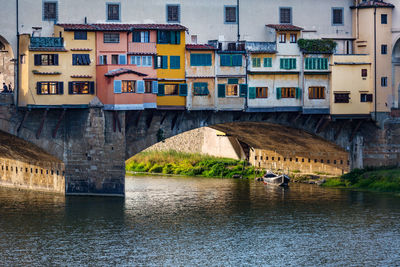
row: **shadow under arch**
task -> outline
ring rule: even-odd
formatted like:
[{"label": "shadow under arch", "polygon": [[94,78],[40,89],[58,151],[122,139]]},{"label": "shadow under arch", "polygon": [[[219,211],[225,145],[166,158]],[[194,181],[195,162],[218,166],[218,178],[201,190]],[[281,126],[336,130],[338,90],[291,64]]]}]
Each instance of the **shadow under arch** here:
[{"label": "shadow under arch", "polygon": [[3,81],[8,87],[11,83],[12,88],[14,88],[15,84],[15,64],[14,53],[10,44],[5,38],[0,35],[0,84],[1,86],[0,91],[4,90],[3,89]]},{"label": "shadow under arch", "polygon": [[397,102],[397,106],[396,104],[395,107],[399,108],[400,98],[400,36],[395,43],[393,47],[392,54],[393,80],[394,84],[393,93],[394,95],[398,95],[394,102]]}]

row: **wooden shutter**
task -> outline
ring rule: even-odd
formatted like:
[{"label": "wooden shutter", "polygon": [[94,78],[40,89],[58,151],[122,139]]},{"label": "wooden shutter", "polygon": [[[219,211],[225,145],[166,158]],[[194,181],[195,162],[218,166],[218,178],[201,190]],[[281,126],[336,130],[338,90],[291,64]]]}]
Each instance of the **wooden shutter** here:
[{"label": "wooden shutter", "polygon": [[373,102],[373,94],[367,94],[366,100],[368,101],[366,102]]},{"label": "wooden shutter", "polygon": [[178,31],[176,33],[176,44],[180,44],[180,37],[181,33],[182,32]]},{"label": "wooden shutter", "polygon": [[209,83],[203,83],[203,94],[205,95],[209,95],[208,84]]},{"label": "wooden shutter", "polygon": [[258,58],[252,58],[252,66],[253,68],[256,67],[256,59]]},{"label": "wooden shutter", "polygon": [[162,56],[162,69],[168,69],[168,56]]},{"label": "wooden shutter", "polygon": [[188,91],[188,87],[187,84],[179,84],[179,96],[187,96]]},{"label": "wooden shutter", "polygon": [[39,54],[35,54],[34,57],[34,65],[37,66],[41,65],[41,55]]},{"label": "wooden shutter", "polygon": [[152,81],[152,93],[154,94],[158,94],[158,81]]},{"label": "wooden shutter", "polygon": [[276,88],[276,97],[277,99],[281,99],[281,88]]},{"label": "wooden shutter", "polygon": [[284,59],[281,58],[280,61],[280,69],[284,69]]},{"label": "wooden shutter", "polygon": [[72,54],[72,63],[73,65],[77,65],[77,56],[79,55],[75,54]]},{"label": "wooden shutter", "polygon": [[164,96],[165,94],[165,85],[163,84],[158,84],[158,96]]},{"label": "wooden shutter", "polygon": [[264,58],[264,67],[271,67],[272,65],[272,58]]},{"label": "wooden shutter", "polygon": [[90,94],[94,95],[95,93],[95,82],[91,81],[90,83],[89,81]]},{"label": "wooden shutter", "polygon": [[237,78],[228,78],[228,84],[238,84],[239,83],[239,79]]},{"label": "wooden shutter", "polygon": [[302,92],[301,88],[296,88],[295,95],[296,95],[296,99],[301,99],[301,92]]},{"label": "wooden shutter", "polygon": [[220,98],[224,98],[225,96],[225,84],[218,84],[218,97]]},{"label": "wooden shutter", "polygon": [[232,66],[242,66],[242,55],[233,55],[232,58]]},{"label": "wooden shutter", "polygon": [[73,82],[69,82],[68,84],[69,88],[68,87],[69,91],[69,94],[73,94]]},{"label": "wooden shutter", "polygon": [[144,93],[145,91],[145,85],[143,80],[140,80],[136,81],[136,92],[139,93]]},{"label": "wooden shutter", "polygon": [[240,97],[247,97],[247,84],[240,84]]},{"label": "wooden shutter", "polygon": [[64,93],[63,87],[64,83],[65,82],[58,82],[58,94],[63,95]]},{"label": "wooden shutter", "polygon": [[170,56],[170,69],[180,69],[180,56]]},{"label": "wooden shutter", "polygon": [[119,94],[122,92],[122,81],[120,80],[114,80],[114,93]]},{"label": "wooden shutter", "polygon": [[220,58],[220,65],[223,66],[232,66],[232,57],[229,55],[221,55]]},{"label": "wooden shutter", "polygon": [[41,93],[41,82],[37,82],[36,85],[37,94],[40,95]]},{"label": "wooden shutter", "polygon": [[256,97],[256,87],[249,87],[249,99],[255,99]]},{"label": "wooden shutter", "polygon": [[58,54],[54,54],[54,65],[59,65],[59,55]]},{"label": "wooden shutter", "polygon": [[126,55],[124,54],[120,54],[119,57],[119,64],[121,65],[125,65],[126,63]]}]

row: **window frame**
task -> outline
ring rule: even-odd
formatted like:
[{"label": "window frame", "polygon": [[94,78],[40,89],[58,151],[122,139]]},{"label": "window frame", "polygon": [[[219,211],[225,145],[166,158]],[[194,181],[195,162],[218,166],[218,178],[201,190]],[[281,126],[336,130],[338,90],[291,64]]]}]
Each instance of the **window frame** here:
[{"label": "window frame", "polygon": [[[237,24],[238,22],[238,10],[237,5],[224,5],[224,24]],[[228,21],[227,18],[227,9],[229,8],[235,8],[235,21]]]},{"label": "window frame", "polygon": [[287,39],[286,33],[279,33],[279,43],[286,43]]},{"label": "window frame", "polygon": [[[122,80],[121,83],[121,93],[136,93],[136,81],[134,80]],[[131,89],[132,90],[128,91],[129,85],[130,83]],[[125,87],[125,92],[124,90]]]},{"label": "window frame", "polygon": [[[282,24],[292,24],[293,22],[293,18],[292,7],[279,7],[279,23]],[[283,10],[285,9],[289,10],[289,22],[283,22],[282,19],[282,10]]]},{"label": "window frame", "polygon": [[[207,67],[212,66],[212,54],[210,53],[190,53],[190,66],[193,67]],[[204,62],[200,62],[199,58],[201,58],[202,57],[206,57],[208,58],[204,59],[203,58]],[[200,57],[196,59],[199,61],[197,62],[196,63],[195,57]],[[202,64],[203,63],[205,64]]]},{"label": "window frame", "polygon": [[383,55],[387,55],[388,53],[388,46],[385,44],[381,44],[381,54]]},{"label": "window frame", "polygon": [[385,77],[381,77],[381,87],[387,87],[388,79],[388,77],[384,76]]},{"label": "window frame", "polygon": [[[75,66],[89,66],[91,64],[90,55],[91,54],[72,54],[72,65]],[[83,57],[82,58],[82,62],[80,56],[82,56],[87,57],[88,61],[87,63],[84,62]]]},{"label": "window frame", "polygon": [[[180,4],[167,4],[166,7],[166,22],[169,23],[180,23],[181,17],[181,9]],[[169,8],[172,7],[177,7],[178,11],[177,9],[177,20],[169,20]]]},{"label": "window frame", "polygon": [[[332,7],[331,12],[331,20],[332,26],[343,26],[344,24],[344,8],[342,7]],[[334,17],[335,11],[339,11],[340,10],[341,12],[341,22],[339,23],[335,23],[335,15]]]},{"label": "window frame", "polygon": [[[205,96],[209,95],[208,84],[207,82],[194,82],[193,85],[193,95],[196,96]],[[195,90],[198,88],[202,88],[205,84],[206,86],[206,90],[203,91],[208,93],[200,93],[197,91]]]},{"label": "window frame", "polygon": [[[119,2],[107,2],[106,5],[106,21],[109,22],[120,22],[121,20],[121,3]],[[111,6],[118,6],[118,19],[110,19],[109,14],[110,16],[109,11],[109,7]]]},{"label": "window frame", "polygon": [[[42,81],[38,82],[40,83],[40,94],[37,95],[61,95],[60,90],[60,85],[59,87],[60,82],[56,81]],[[56,91],[58,92],[54,93],[50,93],[50,84],[52,83],[56,85]],[[43,84],[47,84],[48,88],[48,90],[47,88],[48,93],[42,93],[42,88]]]},{"label": "window frame", "polygon": [[[90,81],[74,81],[70,82],[72,83],[72,91],[73,93],[69,95],[89,95],[91,94],[90,89]],[[74,86],[78,84],[80,84],[85,85],[87,82],[88,90],[87,88],[88,92],[87,93],[83,93],[79,92],[78,93],[74,93]]]},{"label": "window frame", "polygon": [[[112,54],[111,57],[111,65],[119,65],[119,55],[117,54]],[[115,61],[112,61],[116,58],[117,59],[116,63],[112,63]]]},{"label": "window frame", "polygon": [[[163,84],[164,86],[164,96],[179,96],[179,84]],[[175,94],[167,94],[167,86],[175,86],[174,93]],[[176,90],[176,95],[175,93]]]},{"label": "window frame", "polygon": [[[87,40],[87,31],[74,31],[74,40]],[[84,36],[77,36],[77,34],[83,34],[84,32]]]},{"label": "window frame", "polygon": [[280,88],[281,92],[280,96],[281,100],[282,98],[291,99],[293,98],[294,100],[296,97],[296,87],[282,87]]},{"label": "window frame", "polygon": [[[225,86],[225,97],[239,97],[240,95],[239,88],[239,84],[231,84],[227,83]],[[232,88],[234,92],[236,89],[236,94],[229,94],[232,92]]]},{"label": "window frame", "polygon": [[[60,64],[55,64],[55,55],[59,56],[57,55],[59,54],[40,54],[40,66],[57,66]],[[47,57],[47,64],[42,63],[44,62],[43,57]],[[50,64],[50,57],[51,59],[51,63],[53,64]]]},{"label": "window frame", "polygon": [[[350,103],[350,92],[346,93],[340,92],[341,93],[337,92],[334,92],[334,103],[346,103],[344,104]],[[343,96],[340,98],[338,98],[339,95]],[[343,97],[346,95],[348,97]]]},{"label": "window frame", "polygon": [[[42,4],[42,20],[45,21],[57,21],[58,19],[58,2],[56,1],[43,1]],[[55,4],[55,17],[50,18],[47,16],[46,15],[45,8],[46,4]]]},{"label": "window frame", "polygon": [[361,69],[361,77],[364,78],[368,77],[368,69]]},{"label": "window frame", "polygon": [[252,68],[261,68],[261,57],[252,57]]},{"label": "window frame", "polygon": [[[297,43],[297,34],[295,33],[290,33],[289,38],[290,43]],[[292,37],[294,37],[294,41],[293,38]]]},{"label": "window frame", "polygon": [[308,98],[311,100],[321,100],[326,99],[326,95],[325,90],[326,88],[323,86],[309,86],[308,89]]},{"label": "window frame", "polygon": [[381,14],[381,24],[388,24],[388,15],[386,14]]},{"label": "window frame", "polygon": [[373,94],[371,93],[360,92],[360,102],[363,103],[372,103],[373,101]]},{"label": "window frame", "polygon": [[[268,98],[268,87],[255,87],[256,89],[256,98]],[[259,91],[261,91],[262,92],[260,96]]]}]

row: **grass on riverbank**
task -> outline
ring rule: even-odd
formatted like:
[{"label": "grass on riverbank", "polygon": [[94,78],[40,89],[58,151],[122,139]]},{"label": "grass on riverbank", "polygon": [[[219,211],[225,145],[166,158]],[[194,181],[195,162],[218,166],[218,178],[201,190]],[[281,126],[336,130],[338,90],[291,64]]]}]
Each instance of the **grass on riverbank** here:
[{"label": "grass on riverbank", "polygon": [[337,187],[352,188],[365,189],[373,191],[384,192],[400,192],[400,168],[392,167],[382,167],[378,168],[374,168],[356,169],[340,177],[336,178],[327,179],[323,186],[328,187]]},{"label": "grass on riverbank", "polygon": [[170,174],[190,176],[215,177],[231,178],[235,175],[243,175],[243,177],[254,178],[254,167],[248,165],[246,162],[227,158],[222,158],[199,154],[186,153],[170,150],[168,151],[154,151],[142,152],[129,159],[126,165],[126,171],[141,172],[155,173]]}]

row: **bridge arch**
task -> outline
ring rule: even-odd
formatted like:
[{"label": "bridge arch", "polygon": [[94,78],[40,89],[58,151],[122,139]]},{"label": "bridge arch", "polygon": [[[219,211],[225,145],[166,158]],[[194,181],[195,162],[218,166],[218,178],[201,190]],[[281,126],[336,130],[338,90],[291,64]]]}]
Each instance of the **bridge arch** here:
[{"label": "bridge arch", "polygon": [[400,100],[400,36],[394,44],[392,51],[392,63],[393,83],[394,85],[393,92],[396,97],[395,98],[395,107],[399,108]]},{"label": "bridge arch", "polygon": [[11,85],[13,89],[15,85],[15,75],[14,77],[15,70],[15,66],[14,53],[10,44],[5,38],[0,35],[0,84],[1,86],[0,91],[2,91],[3,87],[3,81],[7,86]]}]

